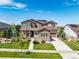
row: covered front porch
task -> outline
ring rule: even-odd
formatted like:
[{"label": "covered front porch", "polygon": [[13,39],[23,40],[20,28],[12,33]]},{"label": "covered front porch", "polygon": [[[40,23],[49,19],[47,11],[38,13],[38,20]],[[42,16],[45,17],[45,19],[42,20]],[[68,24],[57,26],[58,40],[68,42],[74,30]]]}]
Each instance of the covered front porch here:
[{"label": "covered front porch", "polygon": [[36,31],[23,31],[23,36],[27,38],[31,38],[36,37],[38,36],[38,32]]},{"label": "covered front porch", "polygon": [[33,39],[40,42],[44,41],[48,42],[52,40],[50,34],[50,32],[46,31],[39,31],[41,32],[37,31],[22,31],[23,33],[24,38],[30,39],[31,38],[35,38]]}]

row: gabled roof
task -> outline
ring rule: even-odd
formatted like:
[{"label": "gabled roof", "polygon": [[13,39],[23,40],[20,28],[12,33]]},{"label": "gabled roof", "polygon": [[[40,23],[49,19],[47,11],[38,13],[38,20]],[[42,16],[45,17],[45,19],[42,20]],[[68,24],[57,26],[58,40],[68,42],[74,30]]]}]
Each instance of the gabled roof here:
[{"label": "gabled roof", "polygon": [[22,23],[29,21],[33,21],[43,25],[50,23],[57,24],[56,22],[52,21],[41,20],[37,20],[32,19],[24,21]]},{"label": "gabled roof", "polygon": [[65,26],[69,26],[78,36],[79,34],[79,24],[68,24]]},{"label": "gabled roof", "polygon": [[43,28],[41,29],[37,32],[45,31],[45,30],[49,32],[51,31],[46,28]]},{"label": "gabled roof", "polygon": [[41,27],[39,28],[20,28],[21,31],[36,31],[40,32],[46,30],[46,31],[50,31],[51,32],[50,30],[54,30],[54,32],[58,30],[55,28],[49,28]]},{"label": "gabled roof", "polygon": [[0,29],[7,28],[11,25],[1,22],[0,23]]}]

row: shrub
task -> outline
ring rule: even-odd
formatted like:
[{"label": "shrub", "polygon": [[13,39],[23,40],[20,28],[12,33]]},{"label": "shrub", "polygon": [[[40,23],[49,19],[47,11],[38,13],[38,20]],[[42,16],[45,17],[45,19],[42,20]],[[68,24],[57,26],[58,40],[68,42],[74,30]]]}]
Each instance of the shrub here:
[{"label": "shrub", "polygon": [[79,40],[75,41],[79,44]]},{"label": "shrub", "polygon": [[28,40],[29,43],[31,40]]},{"label": "shrub", "polygon": [[19,36],[16,40],[16,42],[19,42],[20,41]]},{"label": "shrub", "polygon": [[33,52],[27,51],[26,54],[31,54]]},{"label": "shrub", "polygon": [[39,44],[39,42],[35,40],[32,42],[35,44]]},{"label": "shrub", "polygon": [[12,38],[11,42],[19,42],[20,41],[19,37],[12,37],[11,40]]},{"label": "shrub", "polygon": [[15,37],[10,38],[12,39],[11,42],[15,42],[16,38],[15,40]]},{"label": "shrub", "polygon": [[42,43],[47,43],[44,41],[44,40],[40,42]]},{"label": "shrub", "polygon": [[27,40],[27,44],[30,44],[28,43],[32,40]]}]

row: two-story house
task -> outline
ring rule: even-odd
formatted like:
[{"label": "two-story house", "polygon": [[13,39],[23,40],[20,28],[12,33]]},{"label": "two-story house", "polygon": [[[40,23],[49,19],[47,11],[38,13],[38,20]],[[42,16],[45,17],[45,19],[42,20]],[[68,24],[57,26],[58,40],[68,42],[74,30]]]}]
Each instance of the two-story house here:
[{"label": "two-story house", "polygon": [[29,38],[33,38],[38,41],[41,42],[42,41],[46,41],[47,42],[52,40],[51,37],[57,37],[57,23],[53,21],[39,20],[35,20],[31,19],[29,20],[23,21],[22,24],[21,29],[20,29],[23,33],[24,37]]}]

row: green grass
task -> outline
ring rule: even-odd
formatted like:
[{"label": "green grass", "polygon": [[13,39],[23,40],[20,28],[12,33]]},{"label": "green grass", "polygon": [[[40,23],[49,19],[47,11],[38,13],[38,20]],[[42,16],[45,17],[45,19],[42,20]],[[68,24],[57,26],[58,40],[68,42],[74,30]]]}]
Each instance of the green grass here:
[{"label": "green grass", "polygon": [[[9,48],[16,49],[20,49],[21,47],[19,43],[20,42],[15,42],[13,43],[0,43],[0,48]],[[21,48],[27,49],[29,45],[29,44],[26,43],[24,47]]]},{"label": "green grass", "polygon": [[46,43],[43,43],[39,44],[34,44],[34,49],[37,50],[55,50],[54,46],[52,44]]},{"label": "green grass", "polygon": [[62,57],[57,53],[33,53],[27,54],[23,52],[24,53],[18,52],[0,52],[0,57],[7,57],[12,58],[10,57],[15,58],[49,58],[58,59],[62,59]]},{"label": "green grass", "polygon": [[76,43],[76,42],[64,40],[61,41],[65,42],[71,49],[75,50],[79,50],[79,47]]}]

